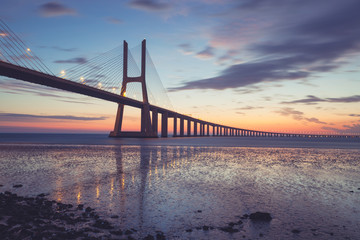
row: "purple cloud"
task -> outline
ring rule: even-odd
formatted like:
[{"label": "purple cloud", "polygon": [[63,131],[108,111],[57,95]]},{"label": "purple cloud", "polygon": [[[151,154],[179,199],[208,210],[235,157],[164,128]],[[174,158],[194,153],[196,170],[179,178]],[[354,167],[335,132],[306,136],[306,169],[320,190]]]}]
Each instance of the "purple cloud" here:
[{"label": "purple cloud", "polygon": [[151,12],[155,11],[159,11],[166,10],[170,8],[170,5],[167,3],[161,2],[154,0],[133,0],[129,2],[129,6],[133,8],[147,11],[151,11]]},{"label": "purple cloud", "polygon": [[59,60],[53,62],[55,63],[69,63],[82,64],[87,63],[87,59],[86,58],[78,57],[79,58],[74,58],[66,60]]},{"label": "purple cloud", "polygon": [[113,24],[120,24],[124,22],[120,20],[120,19],[112,17],[110,17],[106,19],[107,22]]},{"label": "purple cloud", "polygon": [[2,121],[15,121],[21,119],[45,119],[64,120],[72,120],[85,121],[89,121],[104,120],[108,118],[103,116],[99,117],[86,117],[67,115],[39,115],[27,114],[7,113],[0,113],[0,114]]},{"label": "purple cloud", "polygon": [[190,55],[194,53],[194,51],[192,49],[191,45],[188,43],[182,43],[184,44],[180,44],[178,45],[179,49],[180,52],[185,55]]},{"label": "purple cloud", "polygon": [[73,9],[69,8],[57,2],[47,2],[49,3],[42,4],[39,8],[39,10],[38,10],[41,16],[46,17],[54,17],[66,15],[75,15],[78,13]]},{"label": "purple cloud", "polygon": [[252,62],[234,65],[221,72],[219,76],[212,78],[192,81],[183,83],[181,87],[170,88],[170,91],[186,90],[191,89],[210,89],[221,90],[231,88],[236,88],[251,85],[265,81],[274,81],[294,79],[300,79],[308,77],[310,73],[299,70],[295,70],[296,66],[303,59],[289,58],[284,58],[282,59],[256,62]]},{"label": "purple cloud", "polygon": [[203,50],[197,53],[196,56],[197,58],[202,59],[210,59],[214,57],[214,48],[210,46],[207,47]]},{"label": "purple cloud", "polygon": [[321,128],[328,131],[332,131],[341,134],[355,134],[359,135],[360,133],[360,124],[355,124],[351,125],[343,125],[344,128],[343,129],[330,127],[323,127]]},{"label": "purple cloud", "polygon": [[319,102],[341,103],[347,103],[360,102],[360,95],[355,95],[347,97],[331,98],[319,98],[315,96],[311,95],[308,95],[307,98],[296,100],[292,101],[282,102],[282,104],[292,104],[303,103],[309,105],[317,104]]},{"label": "purple cloud", "polygon": [[275,111],[275,113],[277,113],[281,115],[282,116],[289,116],[293,118],[294,120],[301,121],[310,122],[320,124],[329,124],[318,119],[314,117],[308,118],[305,117],[303,112],[295,110],[296,109],[290,108],[283,108],[278,111]]},{"label": "purple cloud", "polygon": [[[331,1],[326,2],[302,1],[293,1],[275,0],[276,3],[262,0],[240,2],[238,7],[219,17],[222,21],[213,31],[210,42],[212,47],[220,47],[225,49],[238,50],[242,49],[256,54],[253,59],[241,64],[235,64],[220,72],[217,77],[192,80],[170,90],[175,91],[193,89],[215,89],[219,90],[249,86],[263,82],[305,79],[319,72],[328,72],[338,68],[347,63],[349,54],[360,51],[360,16],[358,12],[360,1],[350,0],[345,2]],[[227,54],[218,59],[225,61],[232,57]],[[299,16],[306,12],[306,18]],[[262,40],[258,40],[260,32]],[[250,17],[255,14],[258,18]],[[338,61],[341,57],[344,61]],[[294,16],[295,13],[300,17]]]}]

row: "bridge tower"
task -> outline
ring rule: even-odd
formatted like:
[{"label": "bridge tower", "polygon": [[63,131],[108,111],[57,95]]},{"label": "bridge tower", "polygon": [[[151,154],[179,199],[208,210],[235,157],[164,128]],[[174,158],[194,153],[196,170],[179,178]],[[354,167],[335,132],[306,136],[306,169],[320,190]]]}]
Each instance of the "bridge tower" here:
[{"label": "bridge tower", "polygon": [[142,91],[143,105],[141,109],[141,132],[126,132],[121,130],[122,126],[123,117],[124,111],[124,104],[119,103],[115,122],[114,131],[110,132],[110,137],[157,137],[157,125],[157,121],[153,121],[153,125],[156,125],[156,129],[152,124],[150,114],[150,106],[147,93],[145,71],[146,73],[146,42],[145,38],[142,42],[141,55],[141,75],[137,77],[128,77],[128,45],[126,41],[124,41],[123,48],[123,78],[121,91],[120,95],[125,97],[127,84],[133,82],[140,82],[142,87]]}]

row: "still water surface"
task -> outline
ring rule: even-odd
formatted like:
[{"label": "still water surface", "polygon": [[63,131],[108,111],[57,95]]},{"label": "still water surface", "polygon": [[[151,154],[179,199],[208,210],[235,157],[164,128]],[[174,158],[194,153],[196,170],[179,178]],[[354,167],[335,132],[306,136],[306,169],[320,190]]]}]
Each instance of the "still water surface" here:
[{"label": "still water surface", "polygon": [[[360,148],[354,143],[350,149],[344,147],[337,149],[326,147],[322,144],[310,143],[311,148],[283,144],[283,147],[278,147],[279,142],[275,142],[273,147],[262,144],[258,146],[237,146],[239,140],[223,139],[233,143],[231,147],[213,144],[206,145],[206,138],[199,139],[197,144],[140,144],[135,142],[131,145],[119,144],[87,144],[76,142],[48,144],[21,140],[22,144],[2,138],[0,147],[0,191],[8,190],[23,195],[34,196],[41,193],[49,193],[48,198],[67,203],[78,204],[82,203],[95,209],[104,218],[125,229],[136,228],[139,239],[160,229],[170,239],[259,239],[359,239],[360,225]],[[269,223],[255,223],[245,219],[243,225],[235,227],[241,231],[230,234],[217,229],[239,220],[239,216],[257,211],[269,212],[274,219]],[[212,231],[195,230],[205,225],[216,227]],[[13,189],[13,184],[23,184],[23,188]],[[111,219],[111,215],[118,215],[119,219]],[[301,233],[292,233],[294,229],[298,229]],[[192,228],[192,232],[185,231]]]}]

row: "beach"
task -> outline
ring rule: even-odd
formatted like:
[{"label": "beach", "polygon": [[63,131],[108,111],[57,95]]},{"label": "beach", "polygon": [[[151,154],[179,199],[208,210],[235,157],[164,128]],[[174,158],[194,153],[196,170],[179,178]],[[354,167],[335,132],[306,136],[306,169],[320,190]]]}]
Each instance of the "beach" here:
[{"label": "beach", "polygon": [[[51,136],[47,135],[27,136],[2,136],[0,146],[0,193],[7,191],[24,197],[37,198],[41,193],[44,200],[74,206],[69,210],[82,214],[88,206],[99,218],[114,227],[111,231],[122,231],[122,235],[111,234],[109,230],[100,229],[101,233],[87,235],[93,237],[105,237],[111,239],[143,239],[147,237],[171,239],[358,239],[360,217],[360,147],[358,140],[309,140],[221,137],[154,139],[156,140],[139,140],[110,139],[102,135],[97,135],[92,138],[80,134],[75,136],[65,135]],[[249,216],[257,212],[269,214],[270,219],[254,219]],[[79,205],[84,205],[83,210],[77,209]],[[126,230],[133,232],[125,236]]]}]

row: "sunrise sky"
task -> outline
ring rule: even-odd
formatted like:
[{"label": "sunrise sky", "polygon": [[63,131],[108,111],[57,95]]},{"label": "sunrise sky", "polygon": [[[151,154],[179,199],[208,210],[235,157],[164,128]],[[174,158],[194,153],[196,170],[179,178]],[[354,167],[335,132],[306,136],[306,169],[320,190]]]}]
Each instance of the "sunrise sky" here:
[{"label": "sunrise sky", "polygon": [[[86,0],[66,1],[18,0],[1,0],[0,18],[8,24],[43,62],[56,74],[118,46],[125,40],[129,43],[129,47],[138,46],[145,37],[153,61],[174,108],[178,112],[209,121],[240,128],[282,132],[313,133],[335,133],[360,134],[360,1],[356,0],[269,0],[138,0],[120,1],[116,0],[92,1]],[[112,130],[117,108],[116,104],[54,89],[47,88],[0,76],[0,132],[82,132],[87,133],[98,132],[107,133]],[[125,129],[132,130],[139,128],[139,110],[131,111],[126,113]]]}]

